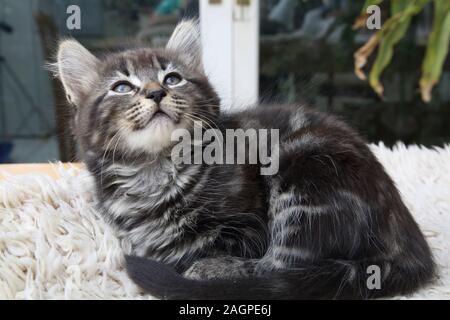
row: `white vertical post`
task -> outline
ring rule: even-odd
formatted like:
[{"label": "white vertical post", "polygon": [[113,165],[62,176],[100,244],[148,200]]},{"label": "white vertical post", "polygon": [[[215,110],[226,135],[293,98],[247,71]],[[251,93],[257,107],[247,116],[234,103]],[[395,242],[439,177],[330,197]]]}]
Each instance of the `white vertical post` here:
[{"label": "white vertical post", "polygon": [[233,97],[235,104],[235,108],[243,108],[249,105],[256,103],[258,99],[259,69],[259,0],[250,0],[248,6],[236,5],[236,1],[234,1],[234,17],[233,26],[234,24],[233,51],[234,56],[233,63]]},{"label": "white vertical post", "polygon": [[200,22],[202,35],[203,57],[205,69],[222,101],[222,106],[226,110],[243,108],[258,101],[258,78],[259,70],[258,66],[259,50],[259,0],[250,0],[248,5],[239,5],[237,0],[224,0],[218,1],[200,0]]}]

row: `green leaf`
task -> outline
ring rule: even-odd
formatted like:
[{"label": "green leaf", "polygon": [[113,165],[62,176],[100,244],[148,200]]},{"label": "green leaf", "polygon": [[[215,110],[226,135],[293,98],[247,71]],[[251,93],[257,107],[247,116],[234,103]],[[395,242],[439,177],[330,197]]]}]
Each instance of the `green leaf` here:
[{"label": "green leaf", "polygon": [[369,82],[371,86],[378,95],[383,96],[384,88],[380,81],[381,74],[390,63],[393,55],[395,46],[405,35],[409,27],[412,17],[420,12],[424,5],[430,0],[396,0],[391,2],[391,16],[385,23],[379,33],[380,44],[376,59],[371,69],[369,77]]},{"label": "green leaf", "polygon": [[441,75],[444,62],[448,52],[450,36],[450,1],[434,0],[434,15],[432,31],[429,37],[425,57],[422,66],[422,76],[420,80],[420,88],[423,101],[427,102],[431,101],[431,93],[432,89],[439,79]]},{"label": "green leaf", "polygon": [[[384,89],[379,80],[382,73],[391,62],[394,51],[394,46],[401,40],[408,30],[411,20],[411,16],[407,15],[404,19],[398,20],[395,24],[395,28],[393,27],[381,40],[377,56],[370,73],[369,78],[369,83],[378,95],[382,96]],[[408,7],[408,5],[414,5],[408,0],[391,1],[391,16],[394,16],[400,13]]]}]

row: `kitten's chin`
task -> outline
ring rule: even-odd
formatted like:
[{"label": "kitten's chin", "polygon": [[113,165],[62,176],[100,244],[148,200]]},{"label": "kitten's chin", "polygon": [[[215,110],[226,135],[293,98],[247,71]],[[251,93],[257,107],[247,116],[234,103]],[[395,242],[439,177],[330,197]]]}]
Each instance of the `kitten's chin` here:
[{"label": "kitten's chin", "polygon": [[169,118],[165,116],[157,116],[159,117],[149,122],[145,128],[128,132],[125,135],[125,140],[130,149],[137,152],[158,153],[171,144],[171,134],[176,128],[175,123]]}]

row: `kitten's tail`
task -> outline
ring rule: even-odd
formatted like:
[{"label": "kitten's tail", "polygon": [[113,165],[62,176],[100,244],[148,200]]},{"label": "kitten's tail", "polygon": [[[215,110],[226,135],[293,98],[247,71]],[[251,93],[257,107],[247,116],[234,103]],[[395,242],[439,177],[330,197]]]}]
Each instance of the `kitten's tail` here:
[{"label": "kitten's tail", "polygon": [[244,299],[248,300],[259,299],[366,299],[410,293],[427,282],[434,272],[430,268],[415,269],[410,266],[403,268],[394,265],[380,264],[373,264],[381,268],[389,268],[388,275],[376,274],[378,269],[368,269],[372,264],[367,262],[359,263],[355,262],[347,263],[335,261],[319,266],[301,268],[294,271],[279,273],[272,273],[265,277],[258,277],[229,280],[196,280],[185,278],[166,265],[156,261],[127,255],[126,259],[128,272],[131,278],[143,289],[148,293],[156,297],[166,299],[213,299],[217,300],[232,299]]}]

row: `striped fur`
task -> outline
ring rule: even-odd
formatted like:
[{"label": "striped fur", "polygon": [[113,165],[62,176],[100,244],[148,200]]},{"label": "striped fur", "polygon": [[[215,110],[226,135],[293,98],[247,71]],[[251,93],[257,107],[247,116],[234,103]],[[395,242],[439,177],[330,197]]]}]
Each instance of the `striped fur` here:
[{"label": "striped fur", "polygon": [[[434,273],[434,264],[430,250],[420,230],[405,206],[394,184],[361,138],[345,124],[336,118],[295,105],[262,106],[233,114],[220,114],[219,100],[202,70],[195,24],[188,23],[179,27],[167,50],[133,49],[109,55],[97,62],[97,83],[89,88],[75,83],[63,83],[78,104],[73,128],[83,152],[83,158],[96,180],[98,209],[114,228],[123,245],[131,277],[152,295],[168,298],[369,298],[410,292],[429,282]],[[280,129],[279,172],[272,176],[260,176],[261,164],[225,165],[176,165],[170,158],[171,143],[166,136],[176,128],[192,129],[193,120],[202,120],[205,129],[214,128],[223,132],[227,129]],[[146,89],[149,84],[163,88],[167,94],[160,106],[167,115],[166,120],[153,119],[155,105],[148,101]],[[382,273],[381,290],[371,290],[366,286],[367,268],[372,265],[380,266]],[[132,94],[116,95],[110,93],[110,83],[124,77],[137,88]],[[161,79],[168,70],[176,70],[184,79],[183,85],[171,88],[165,86]],[[60,52],[58,56],[72,57],[85,50],[76,47],[71,54]],[[75,79],[61,73],[61,79]],[[60,50],[71,50],[66,43]],[[182,36],[186,41],[174,41]],[[78,62],[83,65],[83,54]],[[63,65],[68,59],[57,62]]]}]

